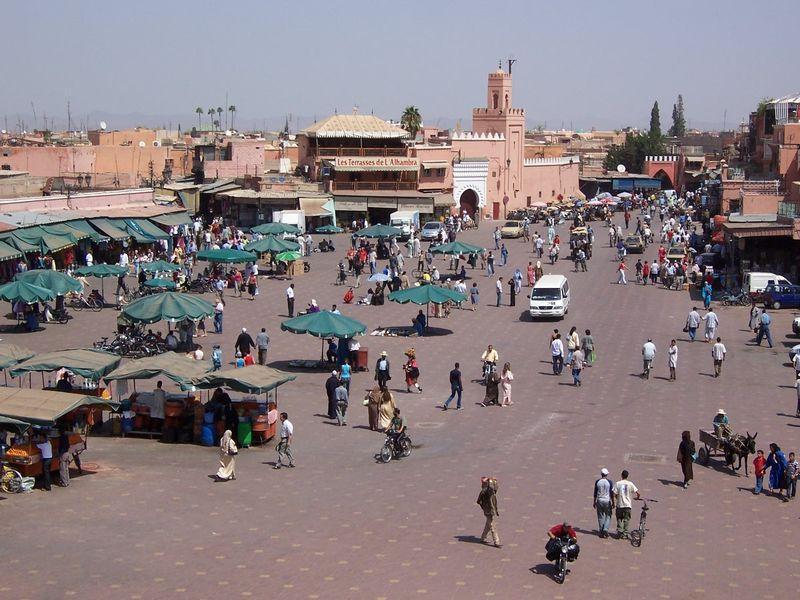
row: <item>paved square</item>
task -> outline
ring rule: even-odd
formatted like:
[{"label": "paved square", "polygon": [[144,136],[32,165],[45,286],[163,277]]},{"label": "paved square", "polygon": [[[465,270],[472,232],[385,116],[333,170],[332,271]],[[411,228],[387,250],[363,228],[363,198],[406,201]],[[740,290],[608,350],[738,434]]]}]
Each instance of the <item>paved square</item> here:
[{"label": "paved square", "polygon": [[[494,281],[475,269],[467,274],[481,286],[481,305],[477,312],[455,310],[448,319],[431,319],[449,334],[422,338],[363,337],[373,363],[383,348],[390,354],[396,400],[408,419],[415,447],[412,457],[383,466],[374,460],[384,437],[367,429],[367,412],[359,400],[372,383],[373,372],[354,375],[349,426],[341,429],[319,415],[325,412],[324,373],[303,373],[279,391],[280,409],[288,411],[295,425],[296,469],[273,470],[274,446],[242,450],[237,460],[238,480],[214,484],[218,450],[135,439],[91,438],[84,460],[91,469],[68,488],[0,499],[2,527],[0,598],[114,597],[118,598],[211,597],[330,598],[585,598],[603,595],[630,598],[792,598],[800,585],[798,503],[751,495],[754,479],[728,471],[717,458],[707,467],[696,465],[694,485],[684,491],[675,457],[681,431],[708,428],[717,409],[724,406],[736,431],[758,432],[758,448],[777,441],[787,453],[800,447],[793,370],[787,365],[792,313],[774,314],[775,349],[752,346],[746,308],[719,308],[720,331],[729,353],[720,379],[714,379],[710,344],[688,342],[681,330],[693,302],[688,293],[634,285],[618,286],[604,225],[594,222],[598,243],[587,273],[574,273],[568,259],[544,270],[567,274],[573,292],[569,315],[561,322],[532,322],[524,317],[527,299],[519,295],[516,307],[494,308]],[[279,331],[285,315],[284,281],[264,280],[256,301],[228,299],[224,334],[197,340],[208,350],[219,340],[229,360],[240,326],[256,332],[265,325],[272,339],[269,362],[318,357],[319,340]],[[614,480],[626,468],[644,496],[658,500],[650,510],[648,535],[638,550],[625,541],[599,539],[590,493],[601,467],[608,467]],[[414,305],[342,306],[343,287],[334,286],[335,267],[350,238],[337,235],[338,253],[313,255],[311,273],[295,278],[298,308],[315,298],[324,309],[337,302],[344,313],[374,327],[408,325],[419,308]],[[36,350],[85,346],[115,328],[113,310],[77,314],[73,321],[32,334],[2,333],[2,338]],[[566,333],[572,325],[591,329],[597,344],[597,364],[583,373],[583,388],[569,387],[570,375],[552,376],[547,342],[554,326]],[[470,381],[479,376],[481,351],[491,342],[514,371],[513,406],[480,408],[484,388]],[[582,551],[563,587],[554,582],[543,552],[547,528],[567,518],[577,527]],[[501,550],[476,543],[484,522],[476,500],[483,474],[498,477]],[[460,360],[465,381],[464,410],[442,412],[438,407],[449,393],[448,371]],[[417,349],[423,394],[407,394],[401,378],[402,352],[411,345]],[[534,259],[526,243],[511,239],[509,265],[498,270],[505,279]],[[650,336],[657,346],[654,379],[640,380],[641,345]],[[666,350],[673,336],[680,345],[677,382],[668,382]],[[490,222],[458,239],[483,245],[490,244]],[[447,260],[436,259],[444,273]]]}]

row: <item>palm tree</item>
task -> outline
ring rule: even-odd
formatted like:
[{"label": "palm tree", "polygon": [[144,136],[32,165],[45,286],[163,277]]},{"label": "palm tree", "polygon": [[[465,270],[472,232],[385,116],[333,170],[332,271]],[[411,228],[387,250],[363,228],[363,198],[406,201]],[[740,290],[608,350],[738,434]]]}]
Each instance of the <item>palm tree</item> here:
[{"label": "palm tree", "polygon": [[223,110],[221,107],[217,107],[216,110],[216,112],[218,116],[218,119],[221,123],[221,116],[223,112]]},{"label": "palm tree", "polygon": [[235,105],[229,105],[228,109],[230,113],[230,123],[231,129],[234,129],[234,118],[236,110],[237,110]]},{"label": "palm tree", "polygon": [[214,119],[213,124],[218,130],[221,122],[219,120],[215,120]]},{"label": "palm tree", "polygon": [[212,132],[213,130],[213,124],[215,112],[216,112],[214,108],[212,107],[208,109],[207,113],[210,117],[210,119],[212,123]]},{"label": "palm tree", "polygon": [[198,115],[198,129],[201,129],[201,115],[204,113],[203,108],[199,106],[195,108],[195,111]]},{"label": "palm tree", "polygon": [[401,118],[401,126],[410,133],[410,136],[413,140],[422,125],[422,118],[417,107],[410,105],[405,108]]}]

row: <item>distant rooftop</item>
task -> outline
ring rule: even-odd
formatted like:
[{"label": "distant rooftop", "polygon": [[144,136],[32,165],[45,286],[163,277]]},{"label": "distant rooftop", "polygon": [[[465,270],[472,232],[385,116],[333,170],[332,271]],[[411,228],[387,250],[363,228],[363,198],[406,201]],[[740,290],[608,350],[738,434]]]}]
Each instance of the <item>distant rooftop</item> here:
[{"label": "distant rooftop", "polygon": [[366,138],[389,139],[401,139],[409,137],[409,133],[400,127],[372,115],[334,115],[315,123],[301,132],[311,137],[324,138]]}]

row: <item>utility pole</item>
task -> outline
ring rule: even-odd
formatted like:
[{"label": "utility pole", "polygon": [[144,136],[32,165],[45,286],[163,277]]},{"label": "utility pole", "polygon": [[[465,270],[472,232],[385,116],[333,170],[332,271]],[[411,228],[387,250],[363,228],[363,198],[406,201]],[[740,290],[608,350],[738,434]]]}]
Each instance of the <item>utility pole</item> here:
[{"label": "utility pole", "polygon": [[34,123],[34,131],[37,127],[37,119],[35,107],[33,102],[31,99],[30,103],[32,108]]},{"label": "utility pole", "polygon": [[71,131],[71,113],[70,102],[68,99],[67,104],[67,108],[68,124],[67,131]]}]

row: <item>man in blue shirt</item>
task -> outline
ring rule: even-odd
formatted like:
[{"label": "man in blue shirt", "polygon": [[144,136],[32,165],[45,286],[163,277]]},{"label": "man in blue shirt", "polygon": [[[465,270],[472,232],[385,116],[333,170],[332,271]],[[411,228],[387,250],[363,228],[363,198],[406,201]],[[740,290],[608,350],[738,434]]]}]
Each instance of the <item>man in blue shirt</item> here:
[{"label": "man in blue shirt", "polygon": [[463,387],[461,377],[460,364],[456,362],[453,370],[450,371],[449,378],[451,389],[451,393],[447,400],[443,404],[442,409],[447,410],[449,405],[453,398],[457,396],[457,403],[456,410],[462,410],[461,403]]},{"label": "man in blue shirt", "polygon": [[771,349],[773,345],[770,328],[771,322],[771,317],[767,313],[766,307],[760,317],[760,322],[756,340],[757,345],[760,346],[763,338],[766,337],[768,344]]}]

